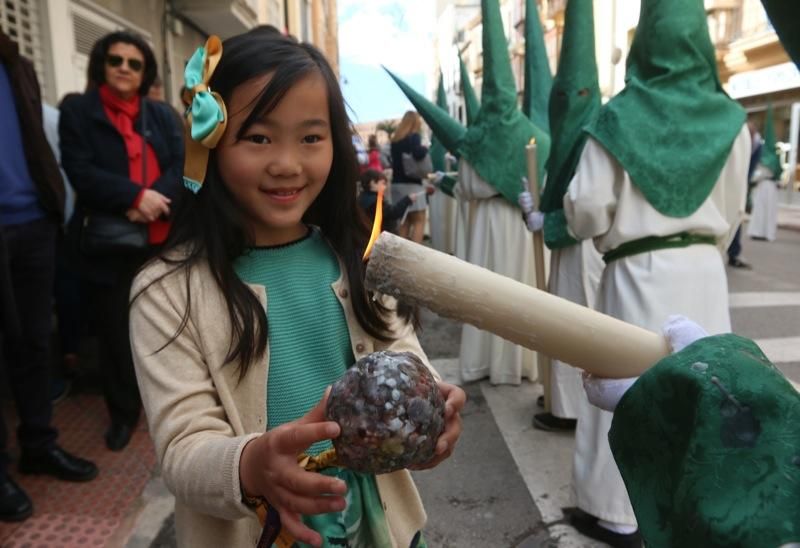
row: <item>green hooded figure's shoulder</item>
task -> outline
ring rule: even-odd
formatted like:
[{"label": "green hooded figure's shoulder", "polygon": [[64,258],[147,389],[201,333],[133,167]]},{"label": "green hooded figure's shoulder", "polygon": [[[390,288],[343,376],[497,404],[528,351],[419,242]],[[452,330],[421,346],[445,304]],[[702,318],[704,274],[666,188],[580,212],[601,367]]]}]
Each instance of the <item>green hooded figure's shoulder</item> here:
[{"label": "green hooded figure's shoulder", "polygon": [[724,92],[718,76],[715,53],[709,35],[703,0],[642,0],[640,18],[628,57],[625,88],[600,110],[599,116],[587,130],[627,171],[633,183],[656,210],[669,217],[685,217],[694,213],[709,196],[729,156],[734,141],[742,129],[745,119],[745,111]]},{"label": "green hooded figure's shoulder", "polygon": [[630,497],[640,529],[648,547],[717,548],[736,546],[775,548],[800,539],[800,395],[752,341],[733,335],[706,337],[659,362],[638,379],[617,406],[609,436],[610,445]]}]

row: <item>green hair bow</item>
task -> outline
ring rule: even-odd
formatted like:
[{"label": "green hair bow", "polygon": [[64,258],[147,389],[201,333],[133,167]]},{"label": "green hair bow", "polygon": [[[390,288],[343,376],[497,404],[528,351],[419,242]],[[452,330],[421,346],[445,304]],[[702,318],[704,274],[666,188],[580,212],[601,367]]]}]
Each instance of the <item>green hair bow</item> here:
[{"label": "green hair bow", "polygon": [[227,113],[224,101],[219,94],[210,90],[208,84],[222,56],[222,44],[218,36],[212,35],[208,39],[204,47],[198,48],[187,64],[184,74],[185,79],[184,102],[189,105],[185,114],[186,124],[184,178],[184,185],[195,194],[199,191],[204,181],[207,168],[209,151],[216,147],[224,132],[227,124]]}]

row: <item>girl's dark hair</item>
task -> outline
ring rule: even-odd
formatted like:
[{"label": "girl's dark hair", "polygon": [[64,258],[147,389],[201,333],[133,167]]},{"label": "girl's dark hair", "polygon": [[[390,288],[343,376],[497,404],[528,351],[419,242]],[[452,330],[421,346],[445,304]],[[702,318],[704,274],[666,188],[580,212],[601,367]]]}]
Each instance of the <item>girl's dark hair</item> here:
[{"label": "girl's dark hair", "polygon": [[[391,340],[392,334],[386,319],[388,311],[380,302],[373,300],[364,285],[365,266],[361,256],[369,240],[370,227],[356,200],[359,169],[352,143],[353,132],[336,76],[322,53],[313,46],[260,27],[224,41],[222,57],[208,86],[228,102],[236,88],[251,79],[271,73],[272,77],[254,103],[252,111],[242,125],[236,137],[241,139],[251,125],[275,108],[290,88],[309,74],[317,73],[323,77],[327,85],[333,154],[331,170],[322,191],[306,212],[304,222],[318,226],[342,262],[349,285],[352,305],[358,322],[368,334],[382,340]],[[186,290],[189,290],[189,270],[195,265],[206,261],[220,290],[226,297],[228,317],[232,327],[232,338],[226,362],[241,362],[240,379],[246,374],[248,366],[266,351],[268,325],[264,309],[255,295],[237,275],[233,267],[234,260],[246,252],[253,242],[241,211],[223,182],[213,149],[210,154],[207,174],[201,190],[195,195],[187,192],[177,208],[170,235],[160,259],[174,266],[167,275],[182,269],[186,272]],[[174,337],[184,329],[189,317],[191,302],[189,295],[183,320]],[[413,312],[403,306],[401,315],[411,321]],[[185,254],[168,254],[177,247],[185,248]]]},{"label": "girl's dark hair", "polygon": [[98,87],[105,82],[105,67],[107,54],[111,46],[117,43],[124,43],[132,45],[140,51],[144,58],[144,67],[142,77],[142,82],[139,88],[138,94],[143,97],[147,94],[157,75],[157,61],[151,49],[142,37],[130,31],[117,31],[109,34],[95,42],[89,57],[88,76],[90,87]]}]

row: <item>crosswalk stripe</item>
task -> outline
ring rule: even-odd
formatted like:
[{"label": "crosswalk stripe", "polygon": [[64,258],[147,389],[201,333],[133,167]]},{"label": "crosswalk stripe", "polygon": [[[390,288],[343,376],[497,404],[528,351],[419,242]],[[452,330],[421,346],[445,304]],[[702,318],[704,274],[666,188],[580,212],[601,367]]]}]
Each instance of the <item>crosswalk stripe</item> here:
[{"label": "crosswalk stripe", "polygon": [[730,309],[761,307],[800,306],[800,292],[737,292],[729,294],[729,305]]},{"label": "crosswalk stripe", "polygon": [[800,337],[786,337],[784,338],[775,338],[757,339],[755,341],[764,352],[769,359],[774,363],[800,362]]}]

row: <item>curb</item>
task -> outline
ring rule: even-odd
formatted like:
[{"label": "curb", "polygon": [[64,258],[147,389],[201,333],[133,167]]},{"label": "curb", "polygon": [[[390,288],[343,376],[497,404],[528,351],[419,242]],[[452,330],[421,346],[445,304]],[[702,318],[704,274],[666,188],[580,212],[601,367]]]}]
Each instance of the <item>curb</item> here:
[{"label": "curb", "polygon": [[127,548],[149,548],[160,532],[164,523],[174,513],[175,498],[167,489],[160,475],[154,475],[145,488],[140,497],[140,510],[135,518],[133,526],[127,540],[123,545]]}]

